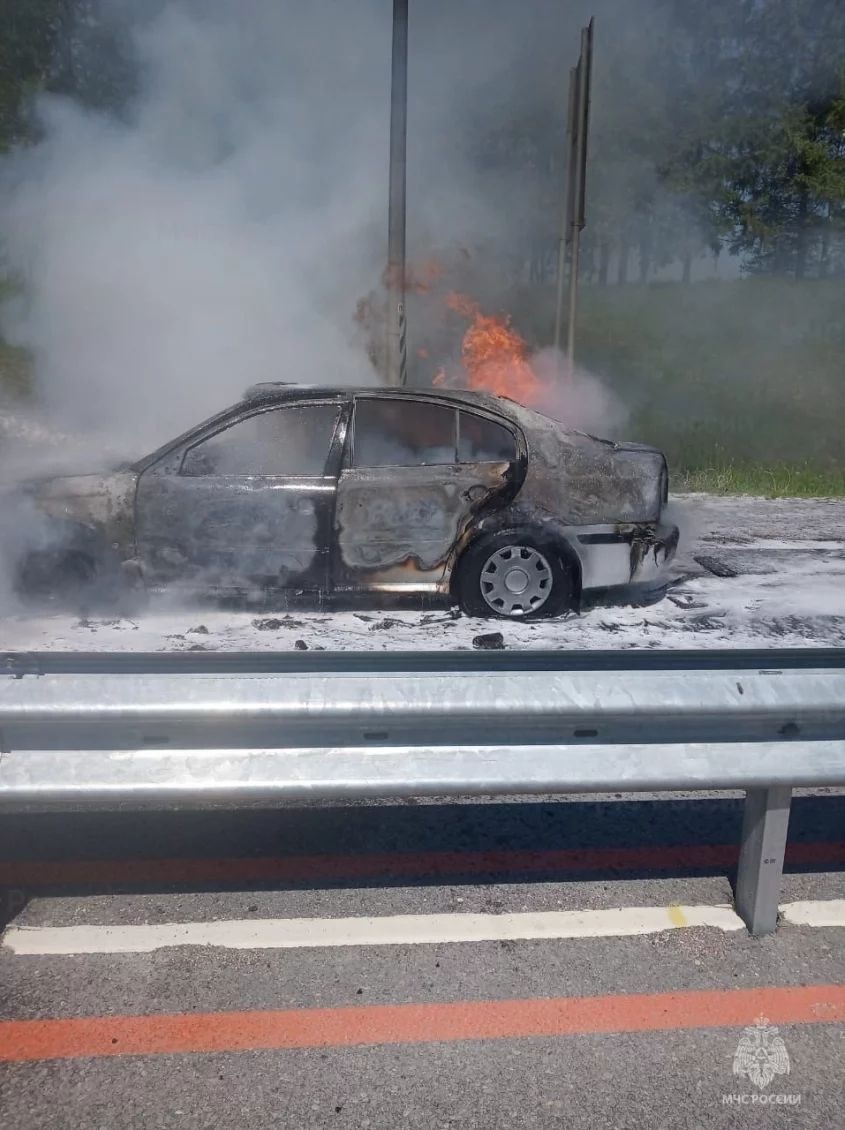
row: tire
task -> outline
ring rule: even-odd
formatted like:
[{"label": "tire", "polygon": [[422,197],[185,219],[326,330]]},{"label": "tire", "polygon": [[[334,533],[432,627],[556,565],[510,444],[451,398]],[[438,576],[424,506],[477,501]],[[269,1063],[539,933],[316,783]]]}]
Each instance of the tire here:
[{"label": "tire", "polygon": [[105,562],[79,550],[68,549],[60,551],[34,552],[25,559],[18,571],[17,590],[27,603],[52,605],[63,610],[85,614],[95,610],[122,611],[131,609],[137,601],[133,601],[130,587],[115,569],[107,567]]},{"label": "tire", "polygon": [[526,532],[511,530],[483,537],[469,547],[458,564],[454,592],[461,609],[468,615],[478,617],[494,617],[511,620],[532,620],[556,617],[574,607],[577,590],[577,573],[557,548]]},{"label": "tire", "polygon": [[39,601],[52,601],[60,603],[76,603],[93,584],[97,566],[92,558],[77,551],[63,550],[31,552],[23,561],[18,569],[17,582],[18,591],[25,597]]}]

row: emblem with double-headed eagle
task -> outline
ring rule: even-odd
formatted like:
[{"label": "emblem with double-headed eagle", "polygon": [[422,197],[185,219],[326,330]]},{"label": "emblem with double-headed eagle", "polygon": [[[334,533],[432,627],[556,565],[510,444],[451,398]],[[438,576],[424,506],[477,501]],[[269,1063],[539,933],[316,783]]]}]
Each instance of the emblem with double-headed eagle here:
[{"label": "emblem with double-headed eagle", "polygon": [[737,1076],[747,1076],[752,1083],[762,1090],[778,1075],[790,1074],[790,1059],[783,1040],[778,1033],[779,1028],[769,1025],[767,1017],[759,1016],[753,1026],[746,1027],[737,1047],[733,1061],[733,1074]]}]

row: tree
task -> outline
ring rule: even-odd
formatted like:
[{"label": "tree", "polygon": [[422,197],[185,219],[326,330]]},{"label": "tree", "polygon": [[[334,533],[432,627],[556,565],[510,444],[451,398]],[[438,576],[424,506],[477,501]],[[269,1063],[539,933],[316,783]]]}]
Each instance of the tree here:
[{"label": "tree", "polygon": [[805,277],[813,269],[822,275],[843,258],[843,205],[845,201],[845,8],[834,0],[736,0],[742,14],[741,31],[732,44],[734,79],[725,86],[718,129],[699,137],[697,155],[689,164],[699,182],[712,193],[732,251],[743,254],[747,270]]},{"label": "tree", "polygon": [[29,99],[48,85],[55,62],[54,47],[57,35],[67,14],[64,0],[5,0],[0,9],[0,151],[5,151],[31,136],[33,127],[29,112]]},{"label": "tree", "polygon": [[0,4],[0,153],[34,139],[38,130],[32,107],[35,96],[43,92],[71,95],[86,106],[116,110],[124,105],[134,89],[134,69],[126,41],[126,26],[117,7],[102,8],[98,0],[3,0]]}]

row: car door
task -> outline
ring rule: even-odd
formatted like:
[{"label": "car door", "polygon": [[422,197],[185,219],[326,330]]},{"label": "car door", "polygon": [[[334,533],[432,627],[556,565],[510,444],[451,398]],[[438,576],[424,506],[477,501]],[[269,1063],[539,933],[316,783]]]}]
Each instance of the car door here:
[{"label": "car door", "polygon": [[458,409],[453,405],[428,399],[394,396],[363,395],[356,397],[353,421],[338,485],[335,527],[335,584],[338,589],[392,591],[436,591],[443,586],[451,554],[476,512],[498,495],[509,492],[510,471],[515,455],[515,439],[503,428],[509,447],[504,458],[461,462]]},{"label": "car door", "polygon": [[212,590],[240,590],[247,587],[325,590],[328,582],[328,559],[338,471],[343,438],[342,399],[263,407],[216,425],[215,429],[190,440],[141,474],[136,499],[137,550],[144,577],[151,584],[180,584]]}]

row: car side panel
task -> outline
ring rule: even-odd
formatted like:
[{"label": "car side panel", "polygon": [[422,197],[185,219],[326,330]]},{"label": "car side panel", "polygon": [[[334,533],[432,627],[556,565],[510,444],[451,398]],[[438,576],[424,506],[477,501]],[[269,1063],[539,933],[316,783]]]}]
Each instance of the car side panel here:
[{"label": "car side panel", "polygon": [[138,553],[145,583],[209,591],[239,591],[256,586],[272,589],[292,587],[321,591],[330,588],[329,555],[336,486],[348,414],[348,402],[337,401],[340,414],[322,476],[277,476],[187,477],[177,474],[186,450],[221,427],[228,427],[251,413],[241,412],[213,422],[214,429],[196,431],[186,442],[140,473],[135,503]]},{"label": "car side panel", "polygon": [[408,467],[386,467],[344,470],[339,480],[335,526],[337,539],[336,588],[420,588],[424,590],[448,587],[447,572],[455,558],[461,540],[476,516],[510,488],[511,463],[495,463]]},{"label": "car side panel", "polygon": [[474,536],[481,536],[507,530],[520,530],[558,550],[576,571],[579,590],[602,589],[656,581],[665,576],[667,567],[674,557],[678,542],[678,528],[672,524],[664,522],[610,523],[591,525],[571,525],[523,504],[519,497],[514,505],[485,516],[475,531]]},{"label": "car side panel", "polygon": [[147,471],[140,480],[138,503],[138,541],[145,578],[153,583],[184,582],[204,588],[237,588],[245,581],[283,587],[295,578],[310,581],[308,587],[325,588],[325,556],[320,553],[318,512],[321,494],[333,495],[334,479],[278,480],[238,476],[227,480],[158,476]]}]

